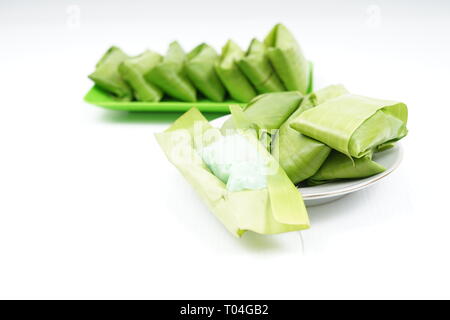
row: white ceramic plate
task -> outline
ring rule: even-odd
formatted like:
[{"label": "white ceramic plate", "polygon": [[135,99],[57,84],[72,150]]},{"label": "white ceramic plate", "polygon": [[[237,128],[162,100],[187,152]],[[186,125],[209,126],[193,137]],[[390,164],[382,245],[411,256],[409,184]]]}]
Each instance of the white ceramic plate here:
[{"label": "white ceramic plate", "polygon": [[[398,167],[401,162],[403,153],[401,144],[397,143],[395,147],[379,153],[374,154],[373,159],[385,167],[386,171],[376,175],[367,178],[361,179],[344,180],[311,187],[302,187],[300,190],[307,206],[314,206],[330,202],[338,199],[350,193],[364,189],[380,181],[394,171]],[[216,119],[210,122],[213,126],[220,127],[229,116],[227,115]]]}]

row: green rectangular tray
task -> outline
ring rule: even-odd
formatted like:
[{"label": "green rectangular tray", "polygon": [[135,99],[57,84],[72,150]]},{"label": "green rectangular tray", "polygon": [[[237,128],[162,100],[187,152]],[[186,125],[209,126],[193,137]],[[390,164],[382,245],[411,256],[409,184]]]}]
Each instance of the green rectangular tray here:
[{"label": "green rectangular tray", "polygon": [[156,102],[125,101],[119,101],[97,86],[93,86],[84,97],[84,100],[88,103],[105,108],[113,110],[132,111],[159,112],[179,112],[186,111],[194,107],[198,108],[201,112],[218,112],[229,113],[229,104],[236,104],[243,105],[242,103],[238,103],[234,101],[214,102],[207,100],[200,100],[196,102],[183,102],[172,100]]},{"label": "green rectangular tray", "polygon": [[[94,85],[84,97],[84,101],[90,104],[113,110],[145,112],[183,112],[195,107],[203,112],[229,113],[229,105],[236,104],[243,106],[246,103],[240,103],[230,100],[222,102],[214,102],[207,100],[200,100],[196,102],[183,102],[172,100],[165,100],[158,102],[123,101],[120,101],[116,99],[108,93],[97,86]],[[312,92],[313,88],[313,65],[310,61],[310,83],[308,92]]]}]

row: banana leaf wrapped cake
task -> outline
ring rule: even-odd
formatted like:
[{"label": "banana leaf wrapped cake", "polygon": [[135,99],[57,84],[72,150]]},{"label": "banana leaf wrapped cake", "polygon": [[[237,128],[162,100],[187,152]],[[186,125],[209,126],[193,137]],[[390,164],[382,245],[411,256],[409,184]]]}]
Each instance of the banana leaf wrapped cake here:
[{"label": "banana leaf wrapped cake", "polygon": [[267,55],[267,49],[265,45],[257,39],[253,39],[245,55],[237,62],[240,68],[260,94],[265,93],[287,91],[286,90],[271,64]]},{"label": "banana leaf wrapped cake", "polygon": [[143,76],[161,62],[162,58],[158,53],[148,50],[138,56],[124,60],[119,67],[119,71],[122,77],[130,86],[133,90],[135,98],[139,101],[157,102],[161,99],[163,94],[161,90],[147,81]]},{"label": "banana leaf wrapped cake", "polygon": [[406,125],[408,112],[405,104],[398,102],[371,98],[350,94],[346,94],[323,103],[304,112],[291,122],[290,126],[301,133],[319,141],[340,152],[350,157],[359,158],[369,155],[380,146],[390,144],[403,138],[407,133]]},{"label": "banana leaf wrapped cake", "polygon": [[305,95],[308,91],[310,85],[309,80],[310,69],[309,64],[304,55],[299,45],[294,37],[284,25],[278,23],[265,38],[264,43],[267,47],[267,53],[271,63],[287,90],[298,91]]},{"label": "banana leaf wrapped cake", "polygon": [[348,91],[342,85],[335,85],[324,88],[306,96],[298,107],[281,126],[272,143],[272,153],[294,183],[299,183],[315,174],[327,158],[331,150],[331,148],[317,140],[311,138],[290,127],[292,122],[300,115],[304,112],[332,98],[348,93]]},{"label": "banana leaf wrapped cake", "polygon": [[196,90],[187,77],[185,68],[186,58],[186,54],[178,42],[173,42],[170,44],[166,55],[160,63],[154,67],[145,75],[145,79],[162,90],[171,97],[178,99],[182,101],[195,102],[196,100]]},{"label": "banana leaf wrapped cake", "polygon": [[[259,142],[254,131],[247,126],[248,122],[241,122],[242,116],[239,108],[233,110],[238,113],[236,118],[232,116],[236,129],[232,134],[224,135],[217,129],[213,128],[197,109],[193,108],[181,117],[168,129],[164,132],[156,135],[158,142],[168,158],[179,170],[215,215],[233,235],[240,236],[248,230],[263,234],[271,234],[305,229],[309,227],[309,219],[301,195],[276,161]],[[250,152],[250,156],[241,156]]]},{"label": "banana leaf wrapped cake", "polygon": [[132,96],[132,91],[131,89],[121,76],[119,72],[119,65],[124,61],[130,57],[119,48],[114,46],[109,48],[96,65],[96,70],[88,76],[94,83],[101,88],[112,94],[116,97],[125,100],[131,100]]},{"label": "banana leaf wrapped cake", "polygon": [[307,179],[307,185],[316,185],[338,180],[364,178],[383,172],[385,168],[372,159],[373,153],[383,151],[393,146],[395,142],[407,135],[407,108],[405,104],[399,102],[376,99],[345,93],[334,98],[330,99],[298,115],[288,125],[300,133],[328,146],[332,151],[317,171]]},{"label": "banana leaf wrapped cake", "polygon": [[248,102],[256,96],[256,92],[251,83],[237,65],[237,61],[243,57],[244,53],[238,45],[232,41],[230,39],[222,49],[222,53],[219,61],[216,66],[216,71],[231,97],[235,100],[241,102]]},{"label": "banana leaf wrapped cake", "polygon": [[[298,107],[303,98],[302,94],[296,91],[289,92],[282,92],[263,94],[256,97],[245,106],[243,107],[243,111],[248,119],[260,129],[263,130],[272,130],[279,129],[280,127],[286,120]],[[226,130],[230,128],[234,128],[234,121],[230,118],[222,125],[222,130]]]},{"label": "banana leaf wrapped cake", "polygon": [[347,156],[337,151],[333,150],[317,172],[307,180],[307,185],[318,185],[338,180],[349,179],[355,179],[368,177],[382,172],[386,170],[383,166],[372,160],[372,155],[367,155],[363,157],[355,159],[351,159]]},{"label": "banana leaf wrapped cake", "polygon": [[193,49],[187,56],[186,68],[188,77],[197,89],[205,96],[211,100],[217,102],[223,101],[225,96],[226,91],[215,71],[215,65],[218,61],[219,57],[215,50],[207,44],[201,44]]}]

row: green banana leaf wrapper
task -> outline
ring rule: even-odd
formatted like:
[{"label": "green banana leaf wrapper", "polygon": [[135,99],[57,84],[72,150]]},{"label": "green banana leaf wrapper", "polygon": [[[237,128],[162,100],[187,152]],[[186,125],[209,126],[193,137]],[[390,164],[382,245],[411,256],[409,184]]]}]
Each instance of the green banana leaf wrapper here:
[{"label": "green banana leaf wrapper", "polygon": [[215,50],[210,46],[206,44],[200,44],[189,53],[187,57],[186,69],[188,77],[197,89],[205,96],[211,100],[217,102],[221,102],[224,100],[226,92],[215,70],[215,65],[218,61],[219,57]]},{"label": "green banana leaf wrapper", "polygon": [[[213,128],[197,109],[193,108],[182,116],[165,132],[156,134],[156,138],[171,163],[173,163],[195,190],[211,211],[224,225],[232,234],[238,237],[249,230],[261,234],[272,234],[307,229],[309,225],[309,219],[300,192],[292,183],[276,161],[264,148],[260,148],[270,162],[271,171],[267,176],[267,187],[259,190],[247,190],[235,192],[230,192],[222,181],[212,173],[203,161],[198,152],[204,146],[222,137],[220,130]],[[235,131],[244,134],[256,147],[259,142],[255,138],[241,131]],[[233,110],[239,113],[239,108]]]},{"label": "green banana leaf wrapper", "polygon": [[173,98],[188,102],[196,102],[196,92],[195,88],[188,79],[185,71],[186,55],[183,49],[177,41],[171,43],[165,57],[161,63],[157,65],[144,75],[145,79],[162,90],[165,93]]},{"label": "green banana leaf wrapper", "polygon": [[[248,119],[260,129],[265,130],[270,130],[279,129],[280,127],[286,120],[298,107],[303,98],[302,94],[296,91],[289,91],[285,92],[280,92],[263,94],[256,97],[242,109]],[[229,129],[235,128],[235,126],[232,118],[229,118],[223,125],[221,129],[224,132]]]},{"label": "green banana leaf wrapper", "polygon": [[295,90],[300,92],[303,94],[307,94],[310,86],[309,79],[310,67],[308,62],[304,56],[302,50],[294,37],[286,27],[281,24],[277,24],[270,32],[265,39],[264,42],[267,48],[267,53],[271,63],[287,90],[293,91]]},{"label": "green banana leaf wrapper", "polygon": [[384,148],[406,136],[407,132],[406,128],[408,113],[406,105],[398,102],[371,98],[350,94],[346,94],[323,103],[302,113],[289,125],[301,133],[319,141],[340,152],[350,157],[361,158],[370,154],[375,150]]},{"label": "green banana leaf wrapper", "polygon": [[333,150],[325,162],[315,174],[307,180],[308,185],[318,185],[338,180],[364,178],[380,173],[386,170],[384,167],[372,160],[372,155],[367,155],[358,159],[351,159],[346,155]]},{"label": "green banana leaf wrapper", "polygon": [[120,64],[119,71],[122,77],[130,86],[133,90],[134,96],[138,101],[157,102],[162,98],[163,94],[160,89],[146,80],[143,76],[162,61],[162,57],[158,53],[147,50],[145,52],[138,56],[127,59]]},{"label": "green banana leaf wrapper", "polygon": [[256,96],[256,92],[252,85],[241,70],[239,68],[236,62],[243,57],[245,53],[241,49],[235,42],[229,40],[222,49],[222,53],[218,63],[216,65],[216,71],[220,79],[233,99],[240,102],[248,102]]},{"label": "green banana leaf wrapper", "polygon": [[87,77],[94,81],[96,85],[114,95],[122,100],[131,100],[132,96],[132,91],[128,84],[124,81],[119,72],[119,65],[124,61],[130,57],[119,48],[112,45],[102,57],[96,65],[96,70]]},{"label": "green banana leaf wrapper", "polygon": [[297,184],[315,174],[330,154],[331,148],[320,142],[304,135],[290,127],[291,123],[302,113],[328,100],[348,93],[347,89],[340,85],[332,85],[319,90],[306,96],[303,100],[298,108],[281,126],[278,132],[274,137],[271,150],[272,154],[279,162],[293,183]]},{"label": "green banana leaf wrapper", "polygon": [[239,67],[260,94],[274,92],[281,92],[286,90],[271,64],[268,58],[265,45],[257,39],[253,39],[245,55],[237,61]]}]

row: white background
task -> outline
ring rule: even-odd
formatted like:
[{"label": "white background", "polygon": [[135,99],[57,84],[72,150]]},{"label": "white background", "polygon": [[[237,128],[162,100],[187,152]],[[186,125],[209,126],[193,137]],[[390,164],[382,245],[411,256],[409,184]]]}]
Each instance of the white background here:
[{"label": "white background", "polygon": [[[440,1],[229,1],[55,1],[1,2],[0,10],[0,298],[402,298],[450,298],[450,278],[449,142],[450,2]],[[187,50],[204,40],[219,49],[230,36],[245,48],[253,36],[262,38],[276,22],[284,22],[297,37],[309,59],[315,62],[317,76],[329,83],[343,83],[354,93],[406,102],[410,109],[409,136],[404,140],[405,158],[399,169],[379,184],[330,204],[309,209],[312,229],[302,232],[303,242],[298,233],[264,237],[249,233],[240,239],[233,238],[208,211],[179,173],[167,162],[152,135],[165,129],[177,116],[169,114],[131,114],[104,110],[84,103],[82,98],[92,84],[87,78],[101,54],[113,43],[133,55],[148,47],[163,52],[170,41],[178,38]]]}]

